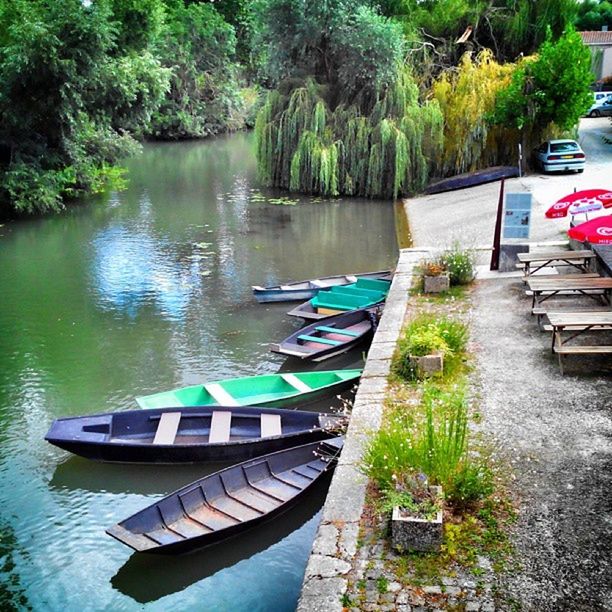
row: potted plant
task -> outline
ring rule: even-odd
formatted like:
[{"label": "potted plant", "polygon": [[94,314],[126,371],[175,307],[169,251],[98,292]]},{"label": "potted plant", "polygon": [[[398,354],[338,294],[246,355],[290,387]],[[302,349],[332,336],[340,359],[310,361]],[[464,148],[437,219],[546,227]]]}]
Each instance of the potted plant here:
[{"label": "potted plant", "polygon": [[440,293],[448,290],[450,286],[450,277],[446,268],[443,262],[439,260],[427,260],[422,263],[423,289],[425,293]]},{"label": "potted plant", "polygon": [[444,355],[450,353],[451,351],[447,343],[441,335],[438,329],[433,325],[428,326],[414,331],[408,338],[405,348],[406,352],[414,370],[416,371],[417,377],[422,378],[432,375],[443,370],[443,365]]},{"label": "potted plant", "polygon": [[391,510],[391,536],[392,546],[399,551],[411,551],[428,552],[439,551],[443,537],[443,501],[442,488],[438,486],[430,486],[427,478],[423,473],[413,475],[407,474],[400,477],[394,477],[395,488],[386,492],[385,509]]}]

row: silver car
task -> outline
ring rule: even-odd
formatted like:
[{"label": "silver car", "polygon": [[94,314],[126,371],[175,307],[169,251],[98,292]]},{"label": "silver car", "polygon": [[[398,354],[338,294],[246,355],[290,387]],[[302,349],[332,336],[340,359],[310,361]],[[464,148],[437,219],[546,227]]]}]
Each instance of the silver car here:
[{"label": "silver car", "polygon": [[586,157],[584,152],[576,141],[564,139],[562,140],[550,140],[543,143],[533,151],[535,165],[540,168],[543,172],[568,171],[574,170],[580,173],[584,171]]}]

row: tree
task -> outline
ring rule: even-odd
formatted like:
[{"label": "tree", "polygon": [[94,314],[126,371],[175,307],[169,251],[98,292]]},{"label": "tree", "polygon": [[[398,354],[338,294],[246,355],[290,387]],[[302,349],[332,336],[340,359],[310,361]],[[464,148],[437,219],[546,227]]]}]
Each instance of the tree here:
[{"label": "tree", "polygon": [[586,0],[579,5],[575,25],[576,29],[580,31],[588,31],[601,30],[603,26],[607,26],[610,30],[612,27],[612,3],[607,0]]},{"label": "tree", "polygon": [[233,114],[240,106],[234,59],[236,39],[234,30],[211,5],[200,3],[185,5],[180,3],[168,14],[166,27],[157,46],[163,65],[172,70],[171,88],[159,110],[154,114],[149,134],[158,138],[170,139],[202,137],[217,133],[227,128]]},{"label": "tree", "polygon": [[363,1],[353,2],[346,0],[263,0],[257,11],[259,44],[264,50],[266,74],[272,84],[277,84],[285,79],[295,79],[300,86],[307,77],[313,77],[317,82],[329,85],[332,94],[329,101],[334,105],[334,94],[341,91],[344,101],[365,89],[370,96],[380,89],[389,85],[397,76],[404,49],[401,30],[396,23],[380,15]]},{"label": "tree", "polygon": [[590,87],[594,79],[591,69],[591,57],[588,49],[574,30],[570,29],[555,43],[548,37],[535,57],[523,60],[513,75],[510,84],[499,93],[492,119],[494,123],[515,127],[522,130],[543,129],[552,122],[562,130],[569,130],[575,127],[582,116],[592,103],[592,92]]},{"label": "tree", "polygon": [[133,149],[136,143],[123,131],[127,128],[141,130],[167,89],[167,73],[154,58],[145,54],[139,57],[117,55],[115,43],[116,32],[106,3],[98,2],[86,6],[79,0],[15,0],[0,6],[0,29],[5,39],[0,54],[0,175],[2,182],[0,206],[26,212],[56,210],[62,207],[64,197],[101,189],[106,178],[113,172],[109,165]]}]

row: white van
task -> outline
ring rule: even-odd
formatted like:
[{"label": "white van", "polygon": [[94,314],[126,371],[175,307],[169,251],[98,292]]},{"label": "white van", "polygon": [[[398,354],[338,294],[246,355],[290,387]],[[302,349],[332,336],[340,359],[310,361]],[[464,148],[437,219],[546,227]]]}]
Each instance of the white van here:
[{"label": "white van", "polygon": [[598,117],[602,115],[599,109],[607,101],[612,99],[612,91],[605,92],[594,92],[594,103],[589,109],[586,114],[589,117]]}]

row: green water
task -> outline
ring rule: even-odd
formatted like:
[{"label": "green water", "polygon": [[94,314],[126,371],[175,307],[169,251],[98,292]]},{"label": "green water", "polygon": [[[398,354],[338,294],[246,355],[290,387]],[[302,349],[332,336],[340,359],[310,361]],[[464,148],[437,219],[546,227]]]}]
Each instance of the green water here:
[{"label": "green water", "polygon": [[[105,534],[104,529],[164,495],[213,469],[209,466],[119,466],[87,462],[47,444],[43,438],[53,418],[135,408],[134,396],[207,380],[310,367],[269,353],[268,346],[290,334],[299,323],[284,315],[287,305],[257,305],[250,292],[251,284],[269,284],[327,274],[375,270],[393,266],[397,257],[393,203],[302,198],[293,206],[273,205],[268,200],[284,195],[259,189],[256,181],[252,134],[241,134],[205,142],[147,145],[142,155],[129,161],[129,190],[93,198],[59,216],[4,224],[0,231],[0,608],[47,610],[292,610],[295,606],[325,491],[316,492],[305,504],[259,531],[180,559],[139,556]],[[360,366],[361,351],[316,365],[318,369]]]}]

